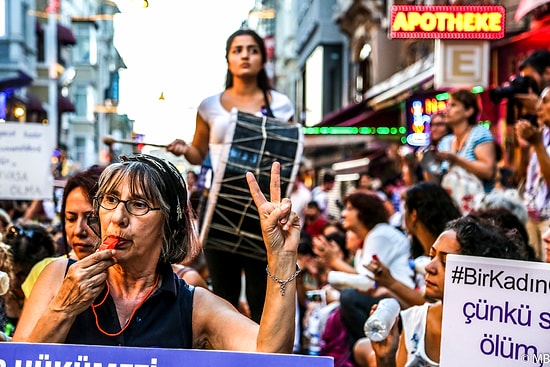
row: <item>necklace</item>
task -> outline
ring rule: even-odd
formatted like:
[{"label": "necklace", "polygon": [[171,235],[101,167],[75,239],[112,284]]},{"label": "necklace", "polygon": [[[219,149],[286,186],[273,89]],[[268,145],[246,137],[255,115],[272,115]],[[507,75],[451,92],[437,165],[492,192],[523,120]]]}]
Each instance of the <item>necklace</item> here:
[{"label": "necklace", "polygon": [[471,128],[469,125],[465,130],[458,135],[459,134],[455,134],[457,146],[456,147],[456,152],[460,152],[462,149],[464,145],[469,133],[471,129]]},{"label": "necklace", "polygon": [[110,287],[108,282],[106,281],[107,290],[105,295],[99,304],[95,305],[93,304],[91,305],[93,314],[94,314],[95,322],[97,327],[100,332],[107,336],[113,337],[121,335],[128,327],[135,313],[151,295],[158,285],[159,283],[160,275],[157,275],[156,281],[146,295],[140,302],[132,311],[127,321],[120,331],[116,333],[109,333],[103,330],[99,324],[98,315],[97,317],[96,308],[102,305],[106,300],[110,292]]}]

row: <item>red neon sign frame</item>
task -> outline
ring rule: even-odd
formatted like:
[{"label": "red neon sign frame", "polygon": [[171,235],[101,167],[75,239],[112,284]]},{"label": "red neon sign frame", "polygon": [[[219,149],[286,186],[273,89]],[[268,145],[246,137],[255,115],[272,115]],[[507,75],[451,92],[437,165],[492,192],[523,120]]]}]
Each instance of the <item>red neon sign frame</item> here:
[{"label": "red neon sign frame", "polygon": [[489,40],[500,39],[504,37],[505,23],[505,8],[499,5],[481,6],[472,5],[466,6],[425,6],[403,5],[393,5],[391,11],[390,38],[443,39],[472,39]]}]

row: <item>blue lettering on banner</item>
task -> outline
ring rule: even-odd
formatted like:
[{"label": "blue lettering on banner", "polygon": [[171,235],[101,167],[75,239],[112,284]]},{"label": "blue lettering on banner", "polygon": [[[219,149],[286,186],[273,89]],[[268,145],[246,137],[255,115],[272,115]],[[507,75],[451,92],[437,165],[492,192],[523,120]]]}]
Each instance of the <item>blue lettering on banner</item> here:
[{"label": "blue lettering on banner", "polygon": [[176,349],[94,346],[53,344],[4,343],[0,343],[0,367],[181,367],[183,361],[188,361],[194,367],[258,367],[277,367],[281,366],[290,367],[306,366],[311,367],[333,367],[333,357],[319,357],[285,354],[252,353],[221,351],[190,350]]}]

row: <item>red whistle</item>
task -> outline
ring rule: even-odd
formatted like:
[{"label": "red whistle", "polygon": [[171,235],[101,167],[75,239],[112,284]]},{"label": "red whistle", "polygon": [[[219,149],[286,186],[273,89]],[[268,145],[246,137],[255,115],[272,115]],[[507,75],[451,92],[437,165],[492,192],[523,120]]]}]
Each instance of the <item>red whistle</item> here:
[{"label": "red whistle", "polygon": [[119,241],[117,238],[113,237],[109,237],[104,240],[104,242],[100,245],[99,250],[115,249],[115,248]]},{"label": "red whistle", "polygon": [[380,261],[377,255],[375,254],[372,255],[373,260],[378,261],[376,262],[380,262]]}]

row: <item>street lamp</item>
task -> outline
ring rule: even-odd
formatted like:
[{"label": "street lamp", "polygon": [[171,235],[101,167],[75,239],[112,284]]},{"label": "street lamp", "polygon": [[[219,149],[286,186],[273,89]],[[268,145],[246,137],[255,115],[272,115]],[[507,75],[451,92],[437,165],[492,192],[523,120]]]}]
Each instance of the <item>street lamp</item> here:
[{"label": "street lamp", "polygon": [[58,91],[57,78],[58,74],[57,67],[57,20],[56,15],[59,9],[60,4],[58,0],[50,0],[46,9],[46,13],[48,14],[48,21],[45,33],[46,34],[45,39],[45,61],[49,68],[48,79],[48,101],[49,105],[48,118],[48,124],[50,125],[52,136],[52,143],[54,148],[57,148],[59,135],[58,108]]}]

